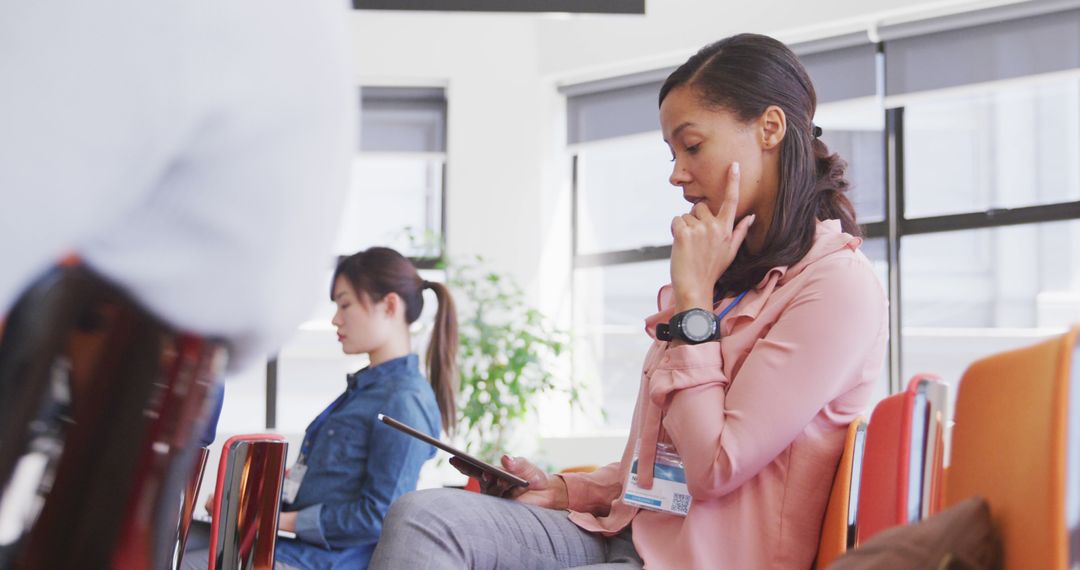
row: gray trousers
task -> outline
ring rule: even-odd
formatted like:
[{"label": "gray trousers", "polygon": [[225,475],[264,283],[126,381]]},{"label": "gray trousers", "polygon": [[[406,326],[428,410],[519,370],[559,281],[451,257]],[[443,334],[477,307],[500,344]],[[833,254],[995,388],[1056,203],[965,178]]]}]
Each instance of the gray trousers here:
[{"label": "gray trousers", "polygon": [[636,552],[628,529],[610,538],[583,530],[568,519],[567,512],[541,508],[511,500],[501,499],[454,489],[430,489],[406,494],[394,502],[383,524],[382,534],[370,564],[372,570],[512,569],[539,570],[586,567],[592,569],[627,570],[643,568],[643,562]]}]

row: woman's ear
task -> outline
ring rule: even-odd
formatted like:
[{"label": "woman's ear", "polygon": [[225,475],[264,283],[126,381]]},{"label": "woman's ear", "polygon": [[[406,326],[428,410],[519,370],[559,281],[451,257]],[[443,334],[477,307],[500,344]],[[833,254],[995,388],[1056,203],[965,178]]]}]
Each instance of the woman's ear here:
[{"label": "woman's ear", "polygon": [[388,317],[396,317],[399,313],[404,316],[405,309],[403,299],[395,292],[391,292],[386,294],[381,302],[383,305],[384,314]]},{"label": "woman's ear", "polygon": [[764,112],[759,119],[761,134],[761,140],[762,148],[766,150],[771,150],[779,146],[783,139],[786,133],[786,116],[783,110],[779,107],[775,105],[770,105]]}]

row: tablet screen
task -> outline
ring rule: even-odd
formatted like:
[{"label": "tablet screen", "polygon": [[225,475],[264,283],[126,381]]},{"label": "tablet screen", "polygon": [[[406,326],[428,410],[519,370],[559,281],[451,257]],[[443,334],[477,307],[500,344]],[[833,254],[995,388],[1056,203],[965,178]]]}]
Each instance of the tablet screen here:
[{"label": "tablet screen", "polygon": [[528,482],[500,468],[493,466],[426,434],[388,416],[379,413],[377,418],[384,423],[407,434],[417,438],[449,453],[473,467],[509,483],[515,487],[528,487]]}]

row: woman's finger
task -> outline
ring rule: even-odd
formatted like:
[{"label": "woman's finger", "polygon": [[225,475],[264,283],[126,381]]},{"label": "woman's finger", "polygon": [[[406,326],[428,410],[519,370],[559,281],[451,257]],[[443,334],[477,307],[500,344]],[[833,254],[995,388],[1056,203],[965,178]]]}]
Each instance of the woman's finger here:
[{"label": "woman's finger", "polygon": [[690,211],[690,215],[697,220],[708,220],[714,217],[708,207],[707,203],[703,201],[695,204]]},{"label": "woman's finger", "polygon": [[677,237],[677,233],[681,231],[686,228],[686,223],[681,215],[673,218],[671,225],[671,232],[673,237]]},{"label": "woman's finger", "polygon": [[530,488],[535,489],[546,487],[547,474],[534,464],[522,457],[511,457],[503,454],[501,461],[503,468],[507,471],[529,482]]},{"label": "woman's finger", "polygon": [[744,217],[736,226],[732,234],[732,245],[735,250],[737,250],[745,239],[751,226],[756,218],[756,214],[751,214]]}]

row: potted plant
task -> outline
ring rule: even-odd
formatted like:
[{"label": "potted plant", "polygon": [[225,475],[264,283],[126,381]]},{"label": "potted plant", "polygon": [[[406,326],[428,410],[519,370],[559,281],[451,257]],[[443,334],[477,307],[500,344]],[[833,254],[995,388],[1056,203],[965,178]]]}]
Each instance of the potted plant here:
[{"label": "potted plant", "polygon": [[481,258],[477,257],[466,263],[450,263],[447,268],[448,283],[459,303],[459,428],[464,440],[466,450],[483,460],[497,464],[499,456],[507,450],[513,430],[535,411],[539,396],[553,392],[564,392],[573,407],[579,404],[579,393],[573,385],[563,386],[556,381],[556,361],[568,346],[569,334],[555,326],[537,310],[526,305],[522,291],[509,277],[483,268]]}]

